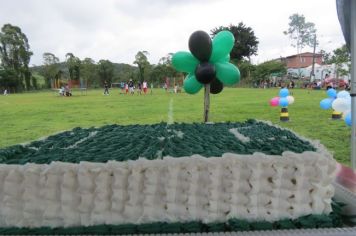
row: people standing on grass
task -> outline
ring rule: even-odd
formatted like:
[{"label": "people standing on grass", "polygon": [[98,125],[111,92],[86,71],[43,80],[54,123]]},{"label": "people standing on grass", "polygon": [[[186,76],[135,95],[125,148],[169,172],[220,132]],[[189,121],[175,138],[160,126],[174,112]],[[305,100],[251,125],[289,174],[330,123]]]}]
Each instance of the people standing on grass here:
[{"label": "people standing on grass", "polygon": [[138,82],[137,91],[138,95],[141,95],[142,90],[142,86],[141,82]]},{"label": "people standing on grass", "polygon": [[107,81],[105,81],[104,84],[104,95],[109,95],[109,90],[108,89],[109,87]]},{"label": "people standing on grass", "polygon": [[3,93],[4,96],[7,96],[8,94],[8,92],[6,88]]},{"label": "people standing on grass", "polygon": [[121,88],[120,94],[124,94],[125,92],[125,83],[124,82],[120,82],[120,90]]},{"label": "people standing on grass", "polygon": [[129,90],[129,88],[128,83],[125,83],[125,94],[128,94]]},{"label": "people standing on grass", "polygon": [[152,96],[153,92],[153,86],[154,88],[153,83],[151,83],[150,86],[150,93]]},{"label": "people standing on grass", "polygon": [[72,93],[70,89],[68,83],[65,87],[65,93],[64,91],[65,96],[72,96]]},{"label": "people standing on grass", "polygon": [[59,91],[59,96],[64,96],[64,87],[63,86],[59,89],[58,93]]},{"label": "people standing on grass", "polygon": [[144,94],[146,95],[147,91],[147,82],[144,80],[142,85]]},{"label": "people standing on grass", "polygon": [[132,80],[131,78],[128,84],[129,90],[131,95],[134,95],[134,84]]}]

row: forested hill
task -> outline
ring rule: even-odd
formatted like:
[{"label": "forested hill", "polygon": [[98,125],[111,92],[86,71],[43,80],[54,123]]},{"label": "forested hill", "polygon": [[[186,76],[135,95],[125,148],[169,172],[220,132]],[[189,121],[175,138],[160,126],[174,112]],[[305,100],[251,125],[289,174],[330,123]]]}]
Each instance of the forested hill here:
[{"label": "forested hill", "polygon": [[[112,63],[112,64],[114,67],[114,74],[119,74],[125,72],[132,71],[133,73],[137,73],[137,66],[133,66],[128,64],[122,63]],[[39,65],[41,66],[34,66],[30,67],[30,69],[33,73],[42,74],[45,66],[43,65]],[[59,69],[60,70],[66,75],[68,76],[68,67],[66,63],[65,62],[61,62],[57,64]]]},{"label": "forested hill", "polygon": [[[104,81],[111,83],[127,81],[130,79],[134,79],[135,81],[139,78],[138,67],[122,63],[113,63],[107,60],[102,60],[98,63],[81,61],[83,62],[71,66],[64,62],[60,62],[55,64],[49,65],[34,66],[30,68],[32,74],[37,80],[38,87],[45,88],[52,86],[50,81],[54,78],[58,78],[59,80],[64,81],[71,78],[75,80],[84,80],[87,85],[92,88],[100,87]],[[70,76],[70,70],[72,74]]]}]

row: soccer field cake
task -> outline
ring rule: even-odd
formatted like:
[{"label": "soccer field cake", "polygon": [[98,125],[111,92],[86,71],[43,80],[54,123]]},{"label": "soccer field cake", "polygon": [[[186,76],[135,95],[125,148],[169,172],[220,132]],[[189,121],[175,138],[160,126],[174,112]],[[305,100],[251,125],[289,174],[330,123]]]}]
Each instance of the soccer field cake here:
[{"label": "soccer field cake", "polygon": [[49,233],[143,233],[216,231],[285,228],[312,227],[331,227],[337,225],[338,221],[332,211],[333,186],[331,185],[334,175],[336,163],[324,147],[316,142],[309,141],[288,130],[280,128],[264,122],[250,120],[243,123],[187,124],[174,124],[132,125],[126,126],[114,125],[87,129],[77,128],[26,144],[0,149],[0,233],[44,232]]}]

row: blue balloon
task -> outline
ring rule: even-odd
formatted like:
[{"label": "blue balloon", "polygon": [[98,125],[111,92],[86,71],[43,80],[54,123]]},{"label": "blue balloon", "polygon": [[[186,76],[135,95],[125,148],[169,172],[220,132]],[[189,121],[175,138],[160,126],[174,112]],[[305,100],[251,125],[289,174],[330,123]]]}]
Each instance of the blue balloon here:
[{"label": "blue balloon", "polygon": [[349,126],[353,125],[352,124],[351,116],[351,112],[350,112],[346,115],[345,119],[345,123]]},{"label": "blue balloon", "polygon": [[285,88],[284,88],[280,90],[279,95],[281,98],[286,97],[289,95],[289,90]]},{"label": "blue balloon", "polygon": [[329,96],[327,97],[334,98],[337,96],[337,91],[335,89],[331,88],[327,90],[327,94]]},{"label": "blue balloon", "polygon": [[335,100],[331,98],[327,98],[323,99],[320,103],[320,107],[325,110],[327,110],[331,108],[332,106],[332,102]]},{"label": "blue balloon", "polygon": [[288,98],[282,97],[281,97],[279,101],[279,105],[282,107],[287,107],[289,103],[287,99]]}]

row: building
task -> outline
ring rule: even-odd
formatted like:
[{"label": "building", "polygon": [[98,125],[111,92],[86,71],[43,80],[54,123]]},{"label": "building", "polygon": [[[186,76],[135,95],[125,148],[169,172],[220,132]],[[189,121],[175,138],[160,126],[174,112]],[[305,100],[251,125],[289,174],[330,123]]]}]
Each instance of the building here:
[{"label": "building", "polygon": [[[305,68],[311,66],[313,62],[313,53],[309,52],[305,52],[305,53],[298,54],[289,56],[284,58],[281,58],[280,60],[285,63],[288,69],[291,68]],[[315,55],[315,63],[321,65],[323,64],[322,55],[317,53]]]},{"label": "building", "polygon": [[347,63],[338,66],[334,64],[329,65],[323,64],[322,54],[315,53],[314,73],[314,77],[310,78],[312,73],[313,53],[309,52],[304,52],[306,53],[297,54],[285,57],[281,57],[273,60],[273,61],[277,61],[286,65],[287,71],[288,76],[295,78],[301,78],[321,80],[325,79],[326,76],[330,77],[330,78],[339,80],[340,79],[346,81],[350,80],[350,74],[343,75],[339,75],[338,70],[341,68],[347,71],[348,67]]}]

